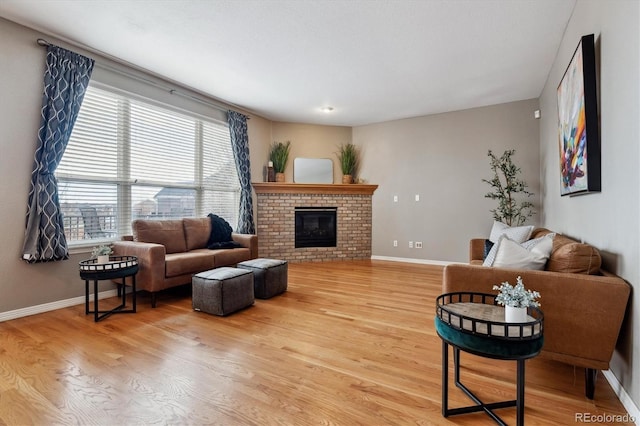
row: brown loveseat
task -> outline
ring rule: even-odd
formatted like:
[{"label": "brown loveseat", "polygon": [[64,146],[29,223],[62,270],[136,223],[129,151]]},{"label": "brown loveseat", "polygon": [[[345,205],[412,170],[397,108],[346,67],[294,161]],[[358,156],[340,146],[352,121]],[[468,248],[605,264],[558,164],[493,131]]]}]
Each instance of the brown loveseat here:
[{"label": "brown loveseat", "polygon": [[156,306],[156,292],[169,288],[190,283],[193,274],[218,267],[229,266],[258,257],[258,241],[256,235],[232,233],[232,239],[241,245],[241,248],[210,249],[206,248],[211,231],[211,219],[207,218],[187,218],[176,220],[136,220],[132,222],[133,235],[113,243],[114,255],[133,255],[139,258],[139,271],[136,277],[136,288],[150,292],[152,308]]},{"label": "brown loveseat", "polygon": [[[587,397],[593,400],[597,370],[608,369],[625,313],[631,286],[621,278],[600,269],[601,259],[599,252],[593,247],[558,234],[554,237],[553,250],[543,271],[486,267],[482,266],[485,239],[473,239],[470,243],[470,265],[452,264],[445,267],[443,281],[443,293],[469,291],[496,294],[491,286],[507,281],[515,285],[517,276],[521,276],[526,287],[541,293],[541,308],[544,314],[544,339],[543,354],[552,359],[585,368],[585,388]],[[531,238],[541,237],[551,231],[541,228],[533,231]]]}]

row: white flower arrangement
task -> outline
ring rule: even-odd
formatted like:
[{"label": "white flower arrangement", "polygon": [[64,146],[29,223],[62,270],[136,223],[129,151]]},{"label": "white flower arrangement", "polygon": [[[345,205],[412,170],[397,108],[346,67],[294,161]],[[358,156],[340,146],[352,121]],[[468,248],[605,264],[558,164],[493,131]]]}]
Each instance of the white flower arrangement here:
[{"label": "white flower arrangement", "polygon": [[496,302],[501,305],[519,308],[535,307],[539,307],[540,303],[535,300],[541,297],[540,292],[525,289],[521,276],[518,276],[516,285],[512,286],[509,282],[504,282],[499,286],[494,284],[493,289],[499,291],[499,293],[496,297]]},{"label": "white flower arrangement", "polygon": [[107,245],[101,245],[93,248],[92,253],[92,258],[97,258],[98,256],[107,255],[111,255],[113,252],[111,246]]}]

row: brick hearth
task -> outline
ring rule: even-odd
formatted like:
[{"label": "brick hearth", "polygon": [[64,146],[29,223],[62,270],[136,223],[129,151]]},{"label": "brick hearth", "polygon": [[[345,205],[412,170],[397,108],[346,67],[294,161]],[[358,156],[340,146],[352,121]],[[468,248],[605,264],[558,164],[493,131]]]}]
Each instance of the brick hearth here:
[{"label": "brick hearth", "polygon": [[[372,195],[378,185],[341,185],[262,183],[253,183],[257,196],[257,229],[260,257],[282,259],[291,262],[371,259]],[[295,248],[295,207],[337,207],[337,247],[328,247]]]}]

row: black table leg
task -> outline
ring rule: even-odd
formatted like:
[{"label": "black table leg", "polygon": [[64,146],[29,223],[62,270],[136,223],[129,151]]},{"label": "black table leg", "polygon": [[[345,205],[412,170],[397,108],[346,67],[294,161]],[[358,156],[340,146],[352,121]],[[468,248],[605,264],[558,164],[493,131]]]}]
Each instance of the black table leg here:
[{"label": "black table leg", "polygon": [[133,313],[136,313],[137,306],[136,303],[136,278],[135,273],[132,277],[132,309]]},{"label": "black table leg", "polygon": [[94,322],[98,322],[99,320],[98,299],[98,280],[94,280]]},{"label": "black table leg", "polygon": [[460,379],[460,352],[459,348],[455,347],[453,348],[454,362],[454,379],[457,387],[461,384]]},{"label": "black table leg", "polygon": [[118,284],[117,286],[118,292],[118,296],[121,296],[121,301],[123,308],[126,304],[126,290],[125,283],[126,277],[122,277],[122,284]]},{"label": "black table leg", "polygon": [[448,417],[448,354],[448,345],[443,339],[442,346],[442,413],[443,417]]},{"label": "black table leg", "polygon": [[100,311],[98,305],[98,280],[93,280],[93,290],[94,294],[93,311],[89,309],[90,302],[89,301],[89,280],[85,280],[85,289],[86,293],[85,298],[85,314],[94,314],[94,322],[97,322],[112,314],[119,313],[136,313],[137,309],[136,287],[135,275],[132,276],[132,308],[128,310],[124,309],[126,306],[126,290],[125,281],[126,277],[123,277],[123,282],[117,286],[122,286],[122,293],[118,297],[120,301],[120,304],[114,308],[106,311]]},{"label": "black table leg", "polygon": [[517,410],[517,426],[523,426],[524,424],[525,389],[525,360],[520,358],[517,362],[517,402],[516,406]]},{"label": "black table leg", "polygon": [[85,315],[87,315],[90,313],[89,302],[89,281],[87,280],[85,280]]},{"label": "black table leg", "polygon": [[448,405],[448,362],[449,358],[448,347],[448,343],[443,340],[442,359],[442,413],[443,417],[447,417],[457,415],[483,411],[499,425],[506,426],[506,423],[492,410],[516,406],[517,413],[517,426],[524,426],[524,359],[517,360],[517,392],[516,400],[510,400],[491,403],[485,403],[481,400],[460,381],[460,349],[453,345],[454,365],[454,379],[455,385],[467,395],[476,405],[450,409]]}]

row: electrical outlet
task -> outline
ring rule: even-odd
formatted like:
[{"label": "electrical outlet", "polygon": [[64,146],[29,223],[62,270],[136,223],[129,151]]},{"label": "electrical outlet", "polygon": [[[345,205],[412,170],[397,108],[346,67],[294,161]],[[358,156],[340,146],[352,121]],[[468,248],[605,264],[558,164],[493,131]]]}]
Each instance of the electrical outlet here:
[{"label": "electrical outlet", "polygon": [[420,195],[418,194],[415,195],[415,200],[416,202],[420,201]]},{"label": "electrical outlet", "polygon": [[415,244],[415,248],[419,249],[423,248],[423,246],[422,242],[416,242]]},{"label": "electrical outlet", "polygon": [[399,196],[395,195],[393,197],[393,202],[397,202],[396,203],[398,202],[398,197]]},{"label": "electrical outlet", "polygon": [[398,246],[398,242],[397,240],[393,240],[393,247],[397,247]]},{"label": "electrical outlet", "polygon": [[413,248],[413,241],[409,241],[409,248]]}]

